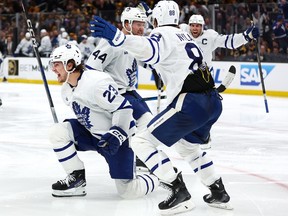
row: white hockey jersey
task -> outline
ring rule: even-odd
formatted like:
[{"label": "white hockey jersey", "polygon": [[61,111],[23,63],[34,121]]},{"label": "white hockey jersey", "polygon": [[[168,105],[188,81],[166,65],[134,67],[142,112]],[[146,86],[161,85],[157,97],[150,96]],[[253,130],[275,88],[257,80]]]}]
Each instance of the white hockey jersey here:
[{"label": "white hockey jersey", "polygon": [[67,82],[62,85],[62,97],[65,103],[71,107],[77,117],[78,121],[97,138],[99,138],[109,130],[113,126],[117,126],[121,128],[129,135],[135,134],[135,127],[130,128],[134,120],[132,116],[132,108],[129,102],[119,94],[117,85],[109,75],[103,72],[91,70],[85,70],[79,79],[77,86],[72,88]]},{"label": "white hockey jersey", "polygon": [[17,47],[14,53],[17,54],[17,55],[22,53],[24,56],[31,57],[35,54],[34,53],[32,41],[31,39],[29,40],[28,40],[25,38],[23,38],[17,46]]},{"label": "white hockey jersey", "polygon": [[95,48],[95,45],[92,43],[87,42],[85,43],[81,42],[78,47],[79,47],[80,50],[82,54],[82,58],[83,62],[86,62],[89,57]]},{"label": "white hockey jersey", "polygon": [[134,56],[132,56],[129,52],[118,47],[112,47],[105,39],[101,39],[92,53],[86,62],[86,67],[89,69],[96,69],[96,70],[108,72],[109,74],[114,80],[117,84],[120,90],[119,90],[121,94],[127,91],[136,90],[135,85],[137,81],[137,74],[138,70],[137,61]]},{"label": "white hockey jersey", "polygon": [[122,45],[123,48],[128,51],[138,59],[146,63],[151,65],[159,72],[164,83],[166,85],[167,99],[168,104],[178,95],[182,88],[184,81],[189,74],[195,72],[202,63],[203,55],[201,51],[189,34],[176,27],[164,26],[153,29],[149,37],[142,37],[130,35],[126,35],[126,39]]},{"label": "white hockey jersey", "polygon": [[212,66],[212,60],[213,56],[212,55],[214,50],[219,47],[220,48],[235,49],[248,42],[249,41],[246,41],[242,33],[226,35],[222,35],[217,32],[213,29],[203,30],[203,33],[198,38],[194,38],[191,33],[189,25],[185,24],[181,24],[180,27],[183,31],[187,32],[193,39],[202,50],[204,55],[203,54],[204,60],[210,69]]},{"label": "white hockey jersey", "polygon": [[52,49],[52,44],[49,36],[47,35],[43,37],[42,36],[40,46],[38,48],[39,53],[42,53],[40,54],[47,56],[45,57],[49,57],[50,53],[51,55]]}]

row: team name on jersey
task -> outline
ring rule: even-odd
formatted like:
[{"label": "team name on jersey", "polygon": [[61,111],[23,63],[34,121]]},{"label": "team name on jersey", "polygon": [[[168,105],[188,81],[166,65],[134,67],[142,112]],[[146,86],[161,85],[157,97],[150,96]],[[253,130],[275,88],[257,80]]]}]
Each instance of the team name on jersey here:
[{"label": "team name on jersey", "polygon": [[189,34],[180,33],[176,33],[176,35],[180,40],[181,41],[192,41],[193,40]]}]

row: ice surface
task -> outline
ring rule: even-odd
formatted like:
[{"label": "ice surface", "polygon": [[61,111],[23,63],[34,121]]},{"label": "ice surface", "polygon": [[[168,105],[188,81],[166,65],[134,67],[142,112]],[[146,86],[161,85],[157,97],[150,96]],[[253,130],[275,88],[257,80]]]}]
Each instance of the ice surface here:
[{"label": "ice surface", "polygon": [[[49,105],[43,85],[26,84],[0,83],[0,94],[3,104],[0,108],[0,216],[79,216],[101,215],[118,216],[151,216],[158,215],[157,207],[159,202],[166,198],[167,192],[160,188],[154,193],[146,197],[135,200],[123,200],[117,196],[114,181],[109,177],[108,168],[103,158],[95,152],[81,152],[79,155],[85,164],[87,177],[87,196],[78,198],[55,198],[51,196],[51,184],[66,177],[66,175],[59,164],[48,140],[48,129],[54,123]],[[263,96],[248,96],[223,94],[223,114],[212,130],[212,147],[209,151],[230,195],[234,210],[230,211],[208,207],[202,200],[202,196],[208,191],[195,176],[189,166],[170,148],[162,148],[167,152],[175,166],[182,170],[184,179],[197,207],[190,212],[178,215],[217,216],[286,216],[288,211],[288,98],[267,97],[270,113],[266,113]],[[60,97],[60,86],[53,85],[49,86],[59,122],[68,117],[73,117],[72,112],[65,106]],[[139,93],[144,96],[157,96],[157,91],[143,91]],[[148,103],[152,110],[156,113],[156,100]],[[165,101],[163,100],[161,108],[163,108]]]}]

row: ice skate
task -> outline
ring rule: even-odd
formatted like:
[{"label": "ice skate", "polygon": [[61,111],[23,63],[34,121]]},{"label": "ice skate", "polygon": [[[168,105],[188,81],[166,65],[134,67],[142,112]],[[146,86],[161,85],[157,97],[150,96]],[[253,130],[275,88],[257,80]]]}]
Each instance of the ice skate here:
[{"label": "ice skate", "polygon": [[222,179],[220,178],[213,183],[213,184],[208,187],[210,189],[211,193],[212,194],[206,194],[203,198],[203,199],[209,206],[218,208],[230,210],[234,208],[229,204],[230,197],[226,191],[222,182]]},{"label": "ice skate", "polygon": [[166,200],[162,201],[158,206],[160,210],[160,214],[163,215],[171,215],[189,211],[193,209],[195,206],[191,199],[191,196],[187,189],[183,180],[181,172],[177,175],[177,178],[171,183],[163,183],[163,181],[160,185],[164,188],[170,191],[170,193]]},{"label": "ice skate", "polygon": [[85,188],[86,184],[85,175],[85,171],[84,169],[82,170],[76,170],[74,171],[70,174],[63,180],[60,180],[53,184],[52,186],[53,192],[52,191],[52,196],[57,197],[66,197],[81,196],[85,196],[86,194]]}]

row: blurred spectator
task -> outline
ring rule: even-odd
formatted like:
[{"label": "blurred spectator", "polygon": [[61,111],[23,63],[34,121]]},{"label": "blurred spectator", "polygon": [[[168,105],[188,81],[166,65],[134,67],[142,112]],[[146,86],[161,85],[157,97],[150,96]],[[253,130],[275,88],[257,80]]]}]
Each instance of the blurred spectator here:
[{"label": "blurred spectator", "polygon": [[57,29],[54,29],[51,33],[51,40],[52,50],[59,46],[59,34]]},{"label": "blurred spectator", "polygon": [[78,46],[77,37],[78,36],[74,33],[70,33],[69,35],[69,39],[68,43],[72,43]]},{"label": "blurred spectator", "polygon": [[255,24],[258,28],[259,27],[260,38],[261,37],[263,36],[263,30],[264,32],[263,26],[264,26],[263,24],[268,21],[266,20],[268,19],[265,13],[259,14],[259,12],[257,11],[252,14],[254,26]]},{"label": "blurred spectator", "polygon": [[260,61],[266,62],[270,60],[269,59],[267,52],[267,49],[265,45],[260,45],[259,53]]},{"label": "blurred spectator", "polygon": [[29,32],[26,32],[25,36],[20,42],[17,46],[17,47],[14,53],[15,56],[26,57],[32,57],[34,56],[34,52],[32,43],[31,36]]},{"label": "blurred spectator", "polygon": [[47,29],[41,29],[40,34],[41,40],[40,45],[38,49],[39,53],[41,57],[49,57],[52,51],[52,44],[49,36],[47,31],[45,30]]},{"label": "blurred spectator", "polygon": [[15,52],[16,46],[13,41],[12,38],[12,36],[10,35],[8,35],[5,41],[4,50],[4,55],[7,56],[13,56],[14,52]]},{"label": "blurred spectator", "polygon": [[286,22],[288,22],[288,4],[286,0],[280,0],[279,4],[279,8],[282,12],[283,15]]},{"label": "blurred spectator", "polygon": [[276,44],[274,44],[272,51],[269,55],[268,57],[268,61],[271,62],[287,62],[288,60],[288,59],[287,55],[284,55],[280,53],[280,50],[278,45]]},{"label": "blurred spectator", "polygon": [[[267,48],[273,51],[273,24],[279,14],[283,16],[285,21],[287,21],[288,13],[288,5],[287,0],[251,1],[247,2],[243,1],[208,1],[176,0],[180,7],[181,13],[181,22],[187,22],[189,18],[192,14],[202,14],[205,18],[205,22],[208,28],[212,28],[221,34],[225,34],[233,32],[237,33],[245,30],[250,24],[250,10],[253,14],[253,18],[256,23],[259,18],[260,26],[260,35],[262,39],[268,42]],[[53,42],[53,47],[57,46],[57,40],[52,34],[53,30],[63,28],[69,34],[80,36],[81,35],[89,35],[90,31],[87,27],[90,20],[93,15],[99,15],[113,23],[121,28],[119,24],[121,11],[128,6],[135,6],[140,2],[135,0],[130,1],[126,0],[121,1],[119,0],[79,0],[81,1],[71,0],[60,1],[54,0],[26,0],[29,15],[37,34],[38,29],[44,29],[51,31],[51,42]],[[4,56],[6,47],[3,41],[7,41],[8,35],[11,35],[14,42],[14,50],[22,38],[21,33],[26,31],[26,23],[22,12],[21,1],[9,0],[0,0],[0,48]],[[222,60],[229,56],[230,51],[219,49],[216,52],[215,60]],[[145,2],[152,8],[159,0],[146,0]],[[280,49],[281,45],[277,45],[283,55],[285,49]],[[59,42],[62,32],[59,31],[58,38]],[[260,17],[258,14],[258,5],[260,5]],[[20,14],[19,18],[15,17],[16,12]],[[249,48],[247,44],[247,53]],[[240,58],[242,53],[240,49]],[[277,60],[278,58],[271,58]]]},{"label": "blurred spectator", "polygon": [[282,15],[278,15],[277,18],[277,20],[273,23],[273,27],[272,27],[274,35],[274,38],[275,40],[278,44],[280,48],[280,53],[288,54],[287,53],[287,32],[285,23],[284,19]]},{"label": "blurred spectator", "polygon": [[[3,71],[3,63],[2,65],[4,58],[1,51],[0,52],[0,77],[3,77],[4,76]],[[2,104],[1,98],[0,97],[0,107]]]},{"label": "blurred spectator", "polygon": [[30,0],[28,9],[28,13],[39,13],[40,12],[40,8],[39,7],[36,3],[35,0]]},{"label": "blurred spectator", "polygon": [[255,45],[256,41],[253,41],[249,43],[247,52],[245,58],[242,60],[246,61],[255,62],[257,61],[256,49],[256,46]]},{"label": "blurred spectator", "polygon": [[4,55],[5,49],[5,32],[4,31],[0,31],[0,53],[1,51]]}]

